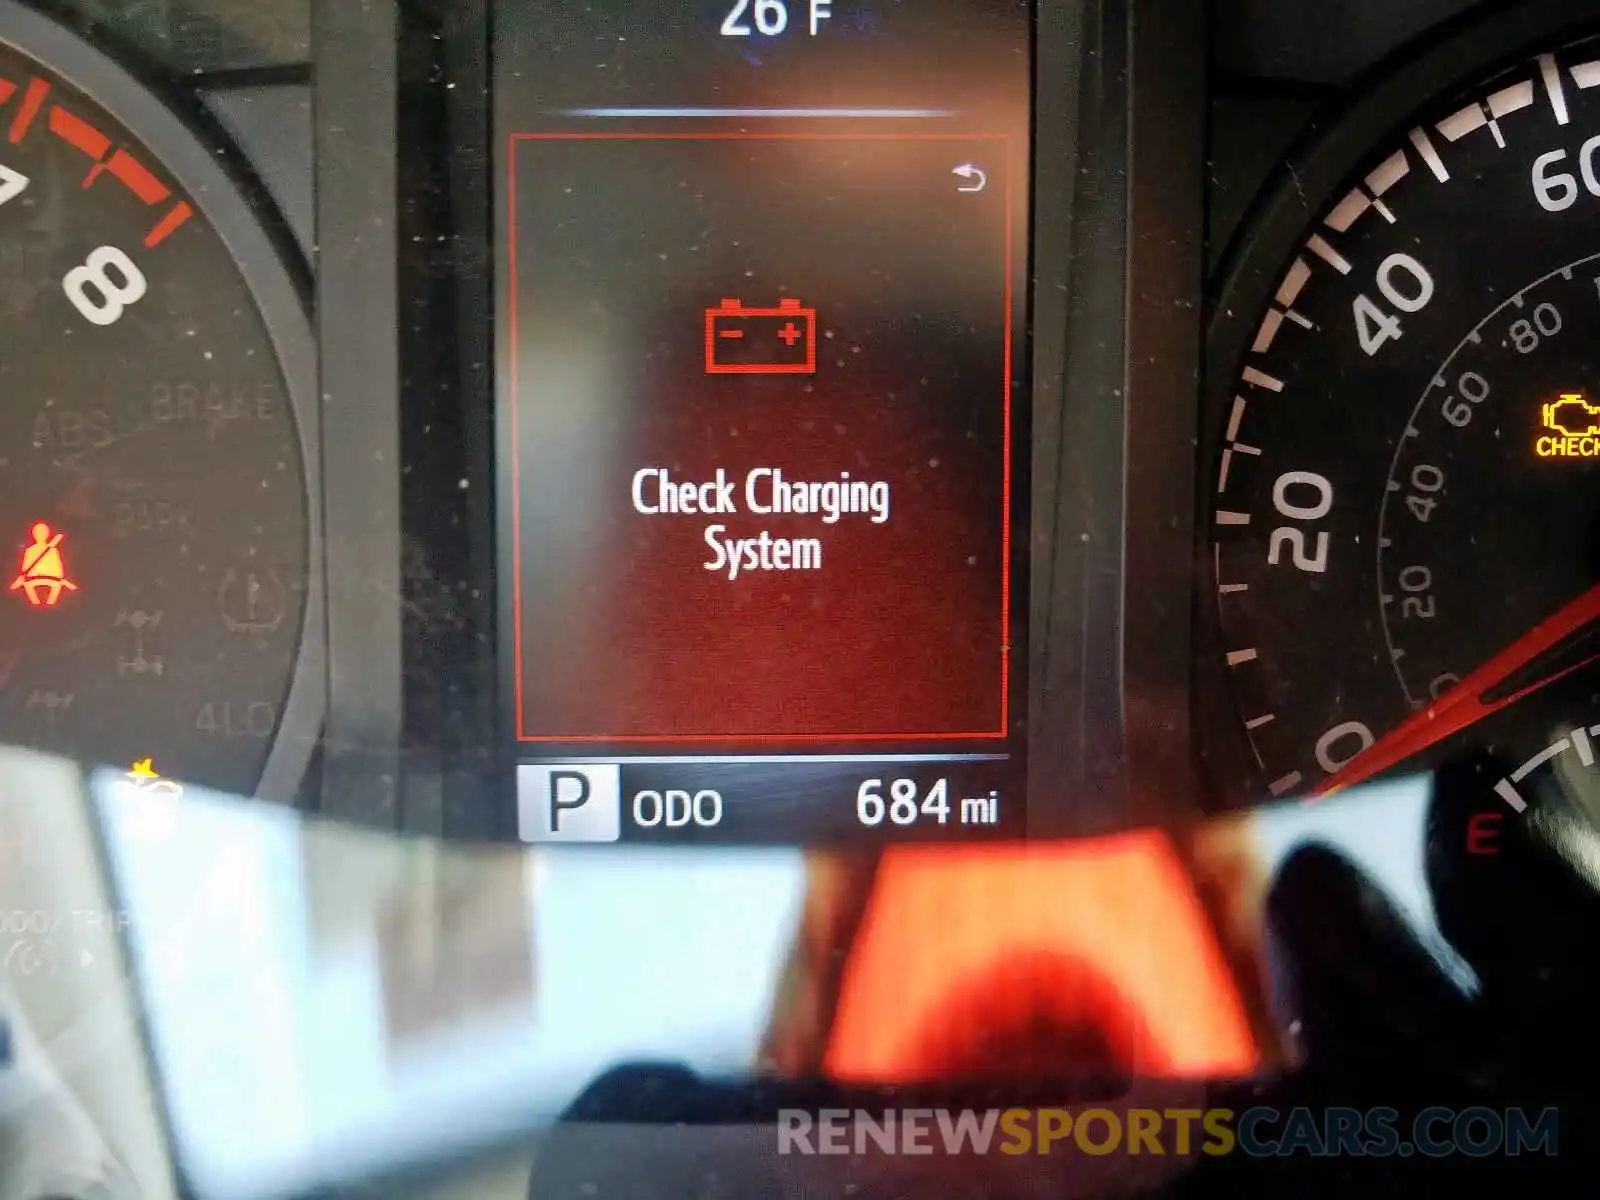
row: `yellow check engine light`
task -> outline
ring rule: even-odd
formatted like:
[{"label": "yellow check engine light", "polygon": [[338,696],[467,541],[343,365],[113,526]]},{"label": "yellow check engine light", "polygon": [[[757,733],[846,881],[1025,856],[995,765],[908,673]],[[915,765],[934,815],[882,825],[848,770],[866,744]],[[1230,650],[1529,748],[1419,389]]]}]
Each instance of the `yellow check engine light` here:
[{"label": "yellow check engine light", "polygon": [[1600,458],[1600,407],[1589,402],[1579,393],[1563,393],[1558,400],[1544,404],[1541,411],[1542,423],[1545,432],[1536,439],[1535,451],[1542,458]]}]

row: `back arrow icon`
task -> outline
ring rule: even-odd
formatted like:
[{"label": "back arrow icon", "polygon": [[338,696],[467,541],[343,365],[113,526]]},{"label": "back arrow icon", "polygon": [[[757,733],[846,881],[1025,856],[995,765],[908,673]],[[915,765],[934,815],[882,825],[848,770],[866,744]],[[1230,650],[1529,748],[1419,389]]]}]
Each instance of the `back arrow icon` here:
[{"label": "back arrow icon", "polygon": [[982,169],[971,163],[966,163],[953,168],[952,173],[967,180],[966,184],[958,186],[958,192],[980,192],[985,188],[987,181],[987,175]]}]

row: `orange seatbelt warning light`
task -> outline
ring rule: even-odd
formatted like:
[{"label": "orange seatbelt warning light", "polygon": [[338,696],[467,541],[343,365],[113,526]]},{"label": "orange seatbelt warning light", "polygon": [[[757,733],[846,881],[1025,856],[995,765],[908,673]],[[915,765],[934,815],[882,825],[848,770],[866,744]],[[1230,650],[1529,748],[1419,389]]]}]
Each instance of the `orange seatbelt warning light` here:
[{"label": "orange seatbelt warning light", "polygon": [[53,531],[49,525],[41,521],[34,524],[31,529],[32,541],[22,552],[19,574],[11,582],[9,591],[21,590],[31,607],[56,607],[65,591],[78,591],[77,584],[66,576],[61,544],[66,534]]}]

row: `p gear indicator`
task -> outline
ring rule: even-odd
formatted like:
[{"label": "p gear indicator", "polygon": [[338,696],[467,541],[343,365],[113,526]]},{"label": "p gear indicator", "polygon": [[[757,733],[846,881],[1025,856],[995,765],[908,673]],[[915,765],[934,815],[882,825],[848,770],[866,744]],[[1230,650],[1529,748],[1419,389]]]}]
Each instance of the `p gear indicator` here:
[{"label": "p gear indicator", "polygon": [[737,299],[724,298],[718,306],[705,309],[705,369],[708,374],[762,374],[767,375],[814,374],[816,370],[816,311],[793,298],[782,298],[776,307],[746,307]]}]

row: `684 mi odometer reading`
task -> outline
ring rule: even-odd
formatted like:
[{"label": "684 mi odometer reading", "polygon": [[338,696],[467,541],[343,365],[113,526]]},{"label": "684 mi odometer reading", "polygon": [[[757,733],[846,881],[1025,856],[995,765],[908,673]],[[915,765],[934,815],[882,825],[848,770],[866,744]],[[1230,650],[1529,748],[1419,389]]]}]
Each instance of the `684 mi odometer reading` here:
[{"label": "684 mi odometer reading", "polygon": [[951,780],[941,775],[930,782],[904,776],[896,778],[874,778],[863,781],[856,793],[856,814],[861,826],[873,828],[887,824],[904,827],[927,825],[993,826],[999,822],[1000,792],[995,788],[981,795],[952,797]]}]

